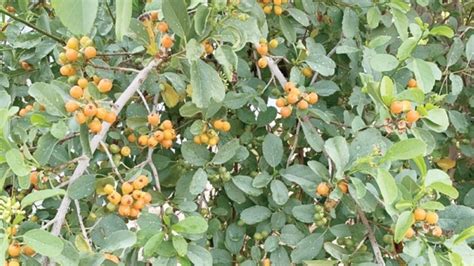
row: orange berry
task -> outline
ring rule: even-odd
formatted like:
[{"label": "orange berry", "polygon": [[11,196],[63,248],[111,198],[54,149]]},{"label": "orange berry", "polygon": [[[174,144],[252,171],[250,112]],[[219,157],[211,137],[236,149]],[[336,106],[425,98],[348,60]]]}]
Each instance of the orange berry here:
[{"label": "orange berry", "polygon": [[282,4],[282,0],[273,0],[273,4],[276,5],[281,5]]},{"label": "orange berry", "polygon": [[76,122],[79,124],[84,124],[86,122],[87,118],[81,110],[80,112],[76,113],[75,118]]},{"label": "orange berry", "polygon": [[434,226],[432,230],[432,235],[436,237],[438,237],[442,236],[443,233],[441,227],[437,226]]},{"label": "orange berry", "polygon": [[282,14],[283,10],[281,6],[275,5],[274,8],[274,14],[278,16],[280,16]]},{"label": "orange berry", "polygon": [[98,83],[97,88],[98,86],[98,90],[102,93],[104,93],[108,92],[112,89],[113,83],[111,80],[107,79],[101,79]]},{"label": "orange berry", "polygon": [[28,112],[29,111],[23,108],[19,111],[19,116],[22,117],[26,116]]},{"label": "orange berry", "polygon": [[17,257],[19,256],[21,252],[20,245],[17,243],[13,243],[11,244],[10,244],[8,248],[8,252],[9,256],[13,257]]},{"label": "orange berry", "polygon": [[270,5],[266,5],[263,9],[264,13],[266,14],[270,14],[272,11],[272,6]]},{"label": "orange berry", "polygon": [[262,266],[271,266],[271,260],[269,258],[265,258],[262,263]]},{"label": "orange berry", "polygon": [[313,70],[309,67],[304,67],[302,70],[303,75],[307,78],[311,78],[313,75]]},{"label": "orange berry", "polygon": [[222,131],[226,132],[230,131],[231,127],[230,123],[226,121],[223,123]]},{"label": "orange berry", "polygon": [[104,108],[97,108],[97,110],[96,117],[103,120],[105,117],[107,113],[107,110]]},{"label": "orange berry", "polygon": [[305,110],[309,108],[307,107],[309,107],[308,102],[307,102],[304,100],[300,100],[297,105],[297,108],[301,110]]},{"label": "orange berry", "polygon": [[69,92],[70,96],[76,99],[80,99],[83,95],[83,93],[84,93],[82,88],[76,85],[76,86],[71,87],[70,91]]},{"label": "orange berry", "polygon": [[153,136],[158,142],[162,142],[163,138],[164,140],[164,135],[163,131],[157,130],[159,131],[155,131],[153,134]]},{"label": "orange berry", "polygon": [[287,118],[287,117],[291,116],[292,112],[292,109],[291,108],[286,106],[287,107],[282,107],[280,110],[280,114],[283,118]]},{"label": "orange berry", "polygon": [[172,129],[173,127],[172,122],[170,120],[166,120],[162,122],[161,127],[163,129]]},{"label": "orange berry", "polygon": [[296,85],[292,82],[291,81],[287,82],[284,86],[284,91],[288,93],[295,89],[296,89]]},{"label": "orange berry", "polygon": [[71,76],[75,74],[76,72],[76,71],[72,65],[68,64],[63,66],[60,68],[60,71],[61,75],[66,76]]},{"label": "orange berry", "polygon": [[346,194],[347,193],[349,188],[348,187],[348,183],[346,181],[342,181],[338,183],[338,187],[342,192],[342,193]]},{"label": "orange berry", "polygon": [[116,121],[117,117],[117,115],[113,112],[107,112],[104,118],[104,121],[108,123],[112,124]]},{"label": "orange berry", "polygon": [[158,11],[154,10],[155,11],[151,11],[150,14],[151,20],[155,21],[158,20]]},{"label": "orange berry", "polygon": [[118,192],[114,191],[112,193],[107,196],[108,201],[112,204],[115,205],[119,204],[119,203],[121,200],[121,196]]},{"label": "orange berry", "polygon": [[153,148],[157,146],[158,145],[158,141],[154,138],[148,138],[147,142],[147,146],[151,148]]},{"label": "orange berry", "polygon": [[81,46],[83,47],[87,47],[93,44],[92,40],[87,36],[82,36],[84,37],[81,37],[79,41]]},{"label": "orange berry", "polygon": [[95,83],[97,86],[100,81],[102,79],[96,75],[94,75],[93,78],[94,85]]},{"label": "orange berry", "polygon": [[121,199],[121,205],[130,206],[133,202],[134,201],[132,196],[130,195],[123,195]]},{"label": "orange berry", "polygon": [[132,184],[128,182],[126,182],[122,184],[121,189],[122,193],[125,195],[132,193],[132,192],[134,189]]},{"label": "orange berry", "polygon": [[415,235],[415,231],[410,227],[406,232],[405,234],[405,238],[409,239],[413,237]]},{"label": "orange berry", "polygon": [[217,145],[217,144],[219,141],[219,137],[217,136],[211,136],[213,137],[209,138],[208,144],[211,146],[213,146]]},{"label": "orange berry", "polygon": [[439,218],[437,214],[434,212],[428,212],[426,213],[425,222],[432,225],[437,223]]},{"label": "orange berry", "polygon": [[278,47],[278,43],[279,44],[277,39],[272,39],[269,43],[269,47],[272,49],[274,49]]},{"label": "orange berry", "polygon": [[329,185],[325,182],[320,183],[317,187],[317,192],[320,196],[327,197],[329,195],[330,189]]},{"label": "orange berry", "polygon": [[402,102],[403,108],[403,112],[404,112],[408,111],[412,109],[412,106],[410,101],[405,100],[403,101]]},{"label": "orange berry", "polygon": [[395,101],[391,103],[390,108],[391,113],[396,114],[400,114],[403,110],[403,106],[402,102],[398,101]]},{"label": "orange berry", "polygon": [[417,81],[414,79],[410,79],[407,84],[407,85],[409,88],[413,88],[417,87]]},{"label": "orange berry", "polygon": [[25,61],[21,61],[20,64],[23,70],[27,71],[31,70],[31,65],[29,64]]},{"label": "orange berry", "polygon": [[91,132],[97,134],[102,130],[102,126],[101,122],[97,119],[94,119],[94,120],[90,122],[88,126]]},{"label": "orange berry", "polygon": [[426,211],[424,209],[420,208],[416,208],[414,212],[414,216],[416,221],[421,221],[425,220],[426,216]]},{"label": "orange berry", "polygon": [[152,195],[150,193],[146,192],[143,194],[143,199],[145,203],[145,204],[149,204],[152,200]]},{"label": "orange berry", "polygon": [[148,122],[151,126],[155,126],[159,125],[160,121],[160,116],[156,113],[152,113],[148,115],[147,120],[148,118]]},{"label": "orange berry", "polygon": [[140,211],[134,208],[131,208],[130,211],[129,217],[133,218],[137,218],[140,212]]},{"label": "orange berry", "polygon": [[[20,266],[20,264],[18,260],[16,259],[10,259],[10,260],[7,265],[10,266]],[[14,9],[13,6],[12,8]]]},{"label": "orange berry", "polygon": [[137,139],[135,135],[133,134],[129,134],[131,135],[128,135],[127,139],[130,143],[134,143]]},{"label": "orange berry", "polygon": [[95,105],[91,103],[90,103],[86,105],[83,110],[84,114],[88,117],[92,117],[96,115],[97,113],[97,109]]},{"label": "orange berry", "polygon": [[66,47],[71,49],[78,50],[79,48],[79,40],[77,38],[73,37],[69,38],[66,44]]},{"label": "orange berry", "polygon": [[219,120],[215,120],[213,123],[213,127],[218,130],[222,130],[223,128],[224,121],[221,119],[217,119]]},{"label": "orange berry", "polygon": [[141,135],[138,139],[138,141],[139,145],[144,146],[146,146],[148,142],[148,136],[146,135]]},{"label": "orange berry", "polygon": [[130,215],[131,209],[129,205],[120,205],[118,209],[118,211],[119,215],[120,215],[124,217],[126,217]]},{"label": "orange berry", "polygon": [[167,129],[163,131],[163,139],[166,140],[172,140],[174,137],[174,133],[173,135],[172,129]]},{"label": "orange berry", "polygon": [[125,147],[122,147],[120,152],[122,156],[126,157],[130,156],[131,152],[131,149],[127,146],[123,146]]},{"label": "orange berry", "polygon": [[139,175],[141,176],[138,176],[136,180],[138,180],[138,182],[140,182],[144,184],[145,184],[145,187],[149,182],[149,181],[148,177],[144,175]]},{"label": "orange berry", "polygon": [[206,41],[204,44],[204,49],[206,54],[212,54],[214,50],[214,48],[210,42]]},{"label": "orange berry", "polygon": [[268,64],[268,62],[266,58],[263,57],[259,59],[257,63],[260,69],[261,68],[266,68]]},{"label": "orange berry", "polygon": [[34,249],[27,245],[25,245],[24,247],[23,245],[22,252],[23,254],[27,256],[32,256],[37,252]]},{"label": "orange berry", "polygon": [[97,51],[95,47],[89,46],[84,49],[84,55],[86,59],[91,59],[95,57],[96,57],[97,53]]},{"label": "orange berry", "polygon": [[39,176],[38,172],[35,171],[31,172],[31,173],[29,177],[30,181],[31,184],[36,185],[38,184],[38,174]]},{"label": "orange berry", "polygon": [[276,100],[276,106],[281,108],[282,107],[286,106],[286,102],[284,98],[280,98]]},{"label": "orange berry", "polygon": [[78,58],[79,52],[78,54],[77,50],[72,49],[68,48],[65,52],[67,60],[71,62],[73,62],[77,60]]},{"label": "orange berry", "polygon": [[203,133],[203,134],[200,135],[200,139],[201,143],[206,144],[208,144],[209,140],[209,139],[208,135]]},{"label": "orange berry", "polygon": [[142,191],[140,190],[135,190],[132,192],[132,196],[135,200],[142,199],[144,195]]},{"label": "orange berry", "polygon": [[294,104],[298,102],[299,98],[299,96],[295,93],[290,93],[287,97],[287,102],[290,104]]},{"label": "orange berry", "polygon": [[166,34],[162,37],[161,41],[161,45],[166,49],[168,49],[172,47],[173,46],[173,42],[174,42],[172,38],[167,34]]},{"label": "orange berry", "polygon": [[418,112],[414,110],[409,110],[411,111],[407,112],[406,117],[406,121],[410,123],[416,123],[414,122],[418,121],[419,117],[419,113]]},{"label": "orange berry", "polygon": [[31,104],[27,104],[29,105],[26,105],[24,109],[28,111],[28,112],[33,110],[33,106]]},{"label": "orange berry", "polygon": [[134,209],[138,209],[139,210],[144,208],[145,207],[145,203],[143,199],[142,198],[137,200],[133,203],[133,207]]},{"label": "orange berry", "polygon": [[81,78],[77,81],[77,85],[83,89],[87,88],[89,82],[88,81],[86,78]]},{"label": "orange berry", "polygon": [[193,140],[195,144],[201,144],[202,143],[201,140],[200,135],[197,135],[193,137]]},{"label": "orange berry", "polygon": [[167,23],[165,22],[160,22],[160,24],[159,22],[157,26],[158,30],[162,33],[164,33],[168,32],[168,30],[169,28]]},{"label": "orange berry", "polygon": [[308,98],[307,100],[309,104],[316,104],[318,101],[318,96],[315,92],[311,92],[308,96],[307,98]]},{"label": "orange berry", "polygon": [[266,56],[268,53],[268,47],[266,43],[261,43],[257,45],[256,49],[258,54],[262,56]]}]

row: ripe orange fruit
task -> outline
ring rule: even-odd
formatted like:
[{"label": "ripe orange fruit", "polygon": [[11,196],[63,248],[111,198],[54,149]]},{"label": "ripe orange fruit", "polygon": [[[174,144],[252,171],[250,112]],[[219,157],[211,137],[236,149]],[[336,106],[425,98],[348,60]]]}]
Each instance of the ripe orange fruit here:
[{"label": "ripe orange fruit", "polygon": [[415,231],[410,227],[405,234],[405,238],[409,239],[413,237],[415,235]]},{"label": "ripe orange fruit", "polygon": [[139,177],[137,178],[137,179],[132,182],[132,184],[135,190],[140,190],[148,184],[142,181],[144,180],[139,179],[141,178]]},{"label": "ripe orange fruit", "polygon": [[113,83],[111,80],[107,79],[101,79],[98,84],[97,86],[99,91],[102,93],[104,93],[108,92],[112,89]]},{"label": "ripe orange fruit", "polygon": [[84,49],[84,55],[86,59],[91,59],[97,56],[97,51],[95,47],[89,46]]},{"label": "ripe orange fruit", "polygon": [[261,43],[257,45],[256,49],[258,54],[262,56],[266,56],[268,53],[268,47],[266,43]]},{"label": "ripe orange fruit", "polygon": [[[8,266],[20,266],[20,264],[18,260],[16,259],[10,259],[9,263],[8,261]],[[12,8],[14,9],[13,6]]]},{"label": "ripe orange fruit", "polygon": [[130,134],[127,138],[127,139],[130,143],[134,143],[137,139],[135,135],[134,134]]},{"label": "ripe orange fruit", "polygon": [[414,212],[414,216],[416,221],[421,221],[425,220],[426,217],[426,213],[427,214],[425,210],[421,208],[416,208]]},{"label": "ripe orange fruit", "polygon": [[34,185],[38,184],[38,174],[39,176],[38,172],[35,171],[31,172],[31,173],[29,177],[30,181],[30,183]]},{"label": "ripe orange fruit", "polygon": [[27,71],[31,70],[31,65],[29,64],[25,61],[21,61],[20,64],[23,70]]},{"label": "ripe orange fruit", "polygon": [[107,113],[107,110],[104,108],[97,108],[97,110],[96,117],[103,120],[105,117]]},{"label": "ripe orange fruit", "polygon": [[211,146],[213,146],[217,145],[217,144],[219,141],[219,137],[217,136],[211,136],[213,137],[209,138],[208,144]]},{"label": "ripe orange fruit", "polygon": [[407,85],[409,88],[413,88],[417,87],[417,81],[414,79],[410,79],[407,84]]},{"label": "ripe orange fruit", "polygon": [[346,181],[342,181],[338,183],[338,187],[345,195],[348,191],[348,185]]},{"label": "ripe orange fruit", "polygon": [[150,193],[146,192],[143,194],[143,199],[146,204],[150,203],[152,200],[152,195]]},{"label": "ripe orange fruit", "polygon": [[434,212],[428,212],[426,213],[425,222],[432,225],[437,223],[439,218],[437,214]]},{"label": "ripe orange fruit", "polygon": [[175,137],[174,136],[172,129],[167,129],[163,131],[163,139],[166,140],[171,140]]},{"label": "ripe orange fruit", "polygon": [[93,44],[91,39],[87,36],[83,36],[82,38],[81,36],[80,42],[79,40],[81,46],[83,47],[87,47]]},{"label": "ripe orange fruit", "polygon": [[124,146],[123,148],[122,146],[120,153],[122,156],[127,157],[131,154],[131,150],[128,146]]},{"label": "ripe orange fruit", "polygon": [[100,132],[102,130],[102,126],[101,122],[97,119],[94,119],[94,120],[90,122],[88,126],[91,132],[96,134]]},{"label": "ripe orange fruit", "polygon": [[71,88],[69,92],[70,96],[76,99],[80,99],[83,95],[83,89],[80,87],[76,85],[72,87]]},{"label": "ripe orange fruit", "polygon": [[411,111],[407,112],[406,117],[407,122],[412,123],[416,123],[414,122],[418,121],[419,117],[419,113],[418,112],[414,110],[409,110]]},{"label": "ripe orange fruit", "polygon": [[304,100],[300,100],[297,105],[297,108],[301,110],[305,110],[309,108],[307,107],[309,107],[308,102],[307,102]]},{"label": "ripe orange fruit", "polygon": [[75,116],[75,119],[78,124],[84,124],[86,122],[87,118],[83,112],[81,111],[79,112],[77,112]]},{"label": "ripe orange fruit", "polygon": [[262,266],[271,266],[271,262],[269,258],[265,258],[262,263]]},{"label": "ripe orange fruit", "polygon": [[68,101],[65,105],[65,107],[66,111],[70,113],[75,111],[79,109],[80,107],[78,103],[74,101]]},{"label": "ripe orange fruit", "polygon": [[24,109],[28,111],[28,112],[32,110],[33,110],[33,106],[31,104],[27,104],[29,105],[26,105]]},{"label": "ripe orange fruit", "polygon": [[19,116],[22,117],[26,116],[28,112],[29,111],[23,108],[19,111]]},{"label": "ripe orange fruit", "polygon": [[159,125],[160,121],[160,116],[156,113],[152,113],[148,115],[147,120],[148,118],[148,122],[151,126],[155,126]]},{"label": "ripe orange fruit", "polygon": [[299,98],[299,96],[295,93],[290,93],[287,97],[287,102],[290,104],[294,104],[298,102]]},{"label": "ripe orange fruit", "polygon": [[161,127],[163,129],[172,129],[173,127],[172,122],[170,120],[166,120],[162,122]]},{"label": "ripe orange fruit", "polygon": [[270,5],[266,5],[263,9],[264,13],[266,14],[270,14],[272,11],[272,6]]},{"label": "ripe orange fruit", "polygon": [[272,50],[273,49],[277,48],[279,43],[278,44],[278,40],[274,39],[273,39],[269,42],[269,46]]},{"label": "ripe orange fruit", "polygon": [[67,60],[71,62],[73,62],[77,60],[78,58],[79,52],[78,54],[77,50],[72,49],[68,48],[65,52]]},{"label": "ripe orange fruit", "polygon": [[111,124],[115,122],[117,118],[117,115],[113,112],[107,112],[103,120],[106,122]]},{"label": "ripe orange fruit", "polygon": [[284,98],[280,98],[276,100],[276,106],[278,107],[282,107],[286,106],[286,102]]},{"label": "ripe orange fruit", "polygon": [[71,76],[75,74],[76,72],[76,71],[72,65],[68,64],[63,66],[60,68],[60,71],[61,75],[66,76]]},{"label": "ripe orange fruit", "polygon": [[209,42],[207,40],[204,44],[204,49],[207,55],[208,54],[212,54],[214,50],[214,49],[213,45]]},{"label": "ripe orange fruit", "polygon": [[283,10],[281,6],[275,5],[274,8],[274,14],[278,16],[280,16],[283,12]]},{"label": "ripe orange fruit", "polygon": [[20,255],[21,251],[20,247],[18,243],[13,243],[11,244],[10,244],[8,248],[8,252],[9,256],[14,257],[16,257]]},{"label": "ripe orange fruit", "polygon": [[288,93],[295,89],[296,89],[296,85],[292,82],[291,81],[287,82],[284,86],[284,91]]},{"label": "ripe orange fruit", "polygon": [[155,11],[151,11],[150,14],[151,20],[155,21],[158,20],[158,11],[154,10]]},{"label": "ripe orange fruit", "polygon": [[280,110],[280,114],[283,118],[287,118],[287,117],[291,116],[292,110],[290,107],[286,106],[284,108],[283,106]]},{"label": "ripe orange fruit", "polygon": [[134,189],[132,184],[128,182],[126,182],[122,184],[121,189],[122,193],[125,195],[130,194]]},{"label": "ripe orange fruit", "polygon": [[8,5],[10,6],[8,6],[5,8],[7,12],[12,13],[12,14],[16,13],[16,9],[12,6]]},{"label": "ripe orange fruit", "polygon": [[307,78],[311,78],[313,75],[313,70],[309,67],[304,67],[302,70],[303,75]]},{"label": "ripe orange fruit", "polygon": [[308,94],[307,100],[309,104],[316,104],[318,101],[318,95],[314,92],[310,92],[312,93]]},{"label": "ripe orange fruit", "polygon": [[136,200],[141,199],[143,198],[144,194],[141,190],[134,190],[132,193],[132,197]]},{"label": "ripe orange fruit", "polygon": [[158,141],[154,138],[148,138],[147,142],[147,146],[151,148],[153,148],[157,146],[158,145]]},{"label": "ripe orange fruit", "polygon": [[209,140],[209,138],[207,134],[204,133],[200,135],[200,139],[201,143],[206,144],[208,144]]},{"label": "ripe orange fruit", "polygon": [[144,208],[145,207],[145,203],[143,199],[140,199],[136,200],[133,204],[133,208],[139,210]]},{"label": "ripe orange fruit", "polygon": [[319,196],[327,197],[329,195],[330,189],[329,185],[325,182],[321,182],[317,187],[317,194],[321,195]]},{"label": "ripe orange fruit", "polygon": [[153,134],[153,137],[159,142],[160,142],[164,139],[164,135],[163,131],[159,130],[157,132],[156,130]]},{"label": "ripe orange fruit", "polygon": [[222,127],[222,131],[226,132],[230,131],[231,127],[230,123],[228,121],[224,121]]},{"label": "ripe orange fruit", "polygon": [[161,143],[161,146],[166,149],[168,149],[172,147],[173,143],[173,141],[171,140],[165,140],[167,139],[163,140]]},{"label": "ripe orange fruit", "polygon": [[114,191],[112,193],[107,196],[108,201],[112,204],[115,205],[119,204],[119,203],[121,200],[121,196],[118,192]]},{"label": "ripe orange fruit", "polygon": [[438,237],[442,236],[443,233],[441,227],[437,226],[433,227],[432,231],[432,235],[436,237]]},{"label": "ripe orange fruit", "polygon": [[400,114],[403,110],[403,106],[402,102],[398,101],[395,101],[391,103],[390,108],[391,113],[396,114]]},{"label": "ripe orange fruit", "polygon": [[130,211],[129,217],[133,218],[137,218],[140,212],[140,211],[134,208],[131,208]]},{"label": "ripe orange fruit", "polygon": [[87,88],[88,84],[89,83],[87,79],[82,77],[83,78],[79,78],[77,82],[77,85],[83,89]]},{"label": "ripe orange fruit", "polygon": [[160,24],[159,22],[157,26],[158,30],[162,33],[164,33],[168,32],[168,30],[169,28],[167,23],[165,22],[160,22]]},{"label": "ripe orange fruit", "polygon": [[172,47],[173,46],[173,42],[174,42],[172,38],[167,34],[166,34],[162,37],[161,41],[161,45],[166,49],[168,49]]},{"label": "ripe orange fruit", "polygon": [[123,195],[121,199],[121,205],[130,206],[133,202],[133,197],[130,195]]},{"label": "ripe orange fruit", "polygon": [[22,252],[23,254],[27,256],[32,256],[37,252],[34,249],[27,245],[25,245],[24,247],[23,245]]},{"label": "ripe orange fruit", "polygon": [[92,117],[96,115],[97,113],[97,109],[95,105],[91,103],[87,104],[83,109],[84,115],[86,115],[88,117]]},{"label": "ripe orange fruit", "polygon": [[79,40],[77,38],[73,37],[69,38],[67,42],[66,47],[71,49],[78,50],[79,48]]},{"label": "ripe orange fruit", "polygon": [[282,0],[273,0],[273,4],[276,5],[281,5],[282,4]]},{"label": "ripe orange fruit", "polygon": [[139,175],[141,176],[138,176],[136,180],[139,182],[143,183],[144,185],[145,183],[145,187],[149,182],[149,181],[148,177],[144,175]]},{"label": "ripe orange fruit", "polygon": [[193,137],[193,140],[195,144],[201,144],[202,143],[201,140],[200,135],[197,135]]},{"label": "ripe orange fruit", "polygon": [[217,119],[219,120],[215,120],[213,123],[213,127],[218,130],[222,130],[223,128],[224,121],[221,119]]},{"label": "ripe orange fruit", "polygon": [[119,216],[120,215],[124,217],[126,217],[130,215],[131,209],[129,205],[125,205],[121,204],[118,209]]},{"label": "ripe orange fruit", "polygon": [[260,58],[257,62],[259,68],[266,68],[268,64],[268,62],[266,58],[262,57],[263,58]]},{"label": "ripe orange fruit", "polygon": [[139,145],[144,146],[146,146],[148,142],[148,136],[146,135],[141,135],[138,139],[138,141]]}]

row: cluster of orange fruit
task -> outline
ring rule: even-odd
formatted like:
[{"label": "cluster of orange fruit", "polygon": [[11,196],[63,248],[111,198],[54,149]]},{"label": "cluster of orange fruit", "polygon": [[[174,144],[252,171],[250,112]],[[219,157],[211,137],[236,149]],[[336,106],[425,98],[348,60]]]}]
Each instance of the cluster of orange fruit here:
[{"label": "cluster of orange fruit", "polygon": [[218,134],[219,133],[215,130],[222,132],[229,132],[231,128],[231,126],[229,122],[222,119],[218,119],[213,122],[212,125],[213,128],[209,129],[207,125],[203,127],[202,132],[198,135],[194,136],[193,141],[197,144],[205,144],[211,146],[216,146],[220,140]]},{"label": "cluster of orange fruit", "polygon": [[29,176],[30,182],[37,190],[39,182],[44,183],[48,181],[48,177],[45,175],[42,176],[40,181],[40,173],[36,171],[32,171]]},{"label": "cluster of orange fruit", "polygon": [[153,29],[152,25],[155,21],[156,23],[154,27],[157,31],[161,33],[162,35],[160,43],[163,48],[167,49],[171,48],[174,44],[174,39],[168,34],[169,28],[168,24],[164,21],[158,22],[158,15],[159,17],[158,11],[154,10],[145,15],[143,21],[146,27],[148,27],[150,32],[149,33],[150,36],[154,36]]},{"label": "cluster of orange fruit", "polygon": [[148,114],[148,123],[152,128],[153,130],[157,128],[152,134],[148,135],[140,135],[138,138],[132,133],[127,137],[128,141],[132,143],[136,142],[138,139],[138,145],[145,147],[153,148],[160,144],[163,148],[168,149],[172,147],[173,143],[177,136],[176,132],[171,121],[169,120],[164,120],[160,125],[160,118],[159,114],[155,113]]},{"label": "cluster of orange fruit", "polygon": [[[19,266],[20,264],[19,260],[16,258],[18,257],[22,254],[26,256],[33,256],[36,252],[34,249],[27,245],[21,245],[17,242],[12,242],[8,247],[7,251],[8,255],[10,258],[9,260],[4,262],[4,266]],[[11,227],[10,234],[15,236],[16,232],[16,228],[15,227]]]},{"label": "cluster of orange fruit", "polygon": [[61,75],[66,76],[72,76],[76,74],[76,63],[80,62],[84,62],[84,60],[88,60],[96,57],[97,53],[96,48],[92,46],[93,44],[92,40],[88,36],[83,36],[79,41],[76,37],[71,37],[67,42],[65,48],[64,46],[65,51],[59,54],[59,62],[62,66],[60,70]]},{"label": "cluster of orange fruit", "polygon": [[122,194],[115,190],[114,185],[108,184],[104,187],[104,191],[107,195],[107,199],[109,203],[113,206],[112,209],[115,209],[118,205],[118,214],[124,217],[129,217],[127,218],[133,219],[137,218],[141,210],[146,206],[151,203],[152,197],[150,193],[142,191],[143,188],[147,186],[149,182],[148,178],[144,175],[139,175],[134,181],[130,182],[126,182],[121,185],[121,190]]},{"label": "cluster of orange fruit", "polygon": [[275,15],[279,16],[283,13],[283,9],[281,5],[284,4],[288,3],[288,0],[259,0],[260,4],[261,8],[262,7],[265,14],[271,14],[272,12],[272,10]]},{"label": "cluster of orange fruit", "polygon": [[[318,184],[316,191],[316,193],[323,197],[328,197],[331,191],[331,188],[329,184],[325,182],[320,182],[322,183]],[[349,187],[348,189],[348,184],[345,180],[341,180],[337,185],[341,192],[345,194],[348,193]]]},{"label": "cluster of orange fruit", "polygon": [[[395,115],[398,115],[402,113],[405,113],[405,118],[406,122],[410,123],[414,123],[419,120],[420,116],[418,112],[419,111],[414,110],[410,101],[404,100],[402,101],[393,101],[390,106],[390,112]],[[407,85],[409,89],[410,88],[416,88],[417,84],[416,80],[412,79],[410,79]]]},{"label": "cluster of orange fruit", "polygon": [[[441,227],[437,225],[437,223],[439,219],[438,215],[434,212],[428,211],[428,212],[421,208],[416,208],[414,211],[414,217],[416,222],[424,222],[426,230],[430,231],[433,236],[438,237],[442,236],[443,233]],[[408,238],[412,238],[415,234],[415,233],[414,229],[410,227],[406,233],[405,232],[405,237]]]},{"label": "cluster of orange fruit", "polygon": [[293,82],[287,82],[284,87],[285,93],[288,94],[284,97],[277,99],[276,106],[280,108],[280,115],[284,118],[291,116],[292,112],[292,106],[296,105],[299,110],[304,110],[308,109],[309,105],[317,104],[318,100],[318,96],[315,92],[307,93],[302,93],[298,90]]},{"label": "cluster of orange fruit", "polygon": [[82,124],[88,122],[89,129],[92,133],[97,134],[102,130],[102,121],[104,121],[111,124],[115,122],[117,118],[116,114],[113,112],[101,107],[98,107],[93,103],[84,104],[82,108],[78,102],[71,100],[66,103],[65,107],[67,111],[71,113],[75,111],[75,119],[77,123]]},{"label": "cluster of orange fruit", "polygon": [[275,49],[278,45],[278,40],[274,39],[267,43],[267,40],[263,39],[261,39],[256,47],[257,52],[261,57],[257,62],[258,67],[261,68],[266,68],[268,65],[268,60],[265,58],[267,57],[269,48],[271,49]]}]

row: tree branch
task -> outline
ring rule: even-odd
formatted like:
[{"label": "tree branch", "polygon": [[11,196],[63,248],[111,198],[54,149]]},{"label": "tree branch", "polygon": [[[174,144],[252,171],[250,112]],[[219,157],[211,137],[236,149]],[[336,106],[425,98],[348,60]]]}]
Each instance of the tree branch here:
[{"label": "tree branch", "polygon": [[378,265],[385,266],[385,263],[381,252],[373,231],[363,211],[357,206],[357,210],[358,214],[362,221],[362,222],[367,229],[368,233],[368,237],[372,247],[375,257],[376,261]]},{"label": "tree branch", "polygon": [[300,130],[301,126],[301,122],[298,118],[296,130],[295,136],[294,134],[295,139],[292,146],[289,157],[288,158],[286,166],[288,168],[292,160],[292,158],[295,152],[297,146],[299,135]]},{"label": "tree branch", "polygon": [[[112,111],[118,115],[125,105],[136,92],[145,80],[150,72],[164,61],[161,59],[153,59],[145,68],[140,71],[127,88],[120,96],[112,107]],[[54,218],[54,223],[51,232],[54,235],[58,236],[64,223],[66,214],[67,214],[71,199],[66,195],[63,199]],[[84,155],[79,162],[70,179],[71,186],[79,177],[81,177],[89,165],[90,161],[90,158]],[[92,153],[96,150],[100,142],[106,135],[111,125],[104,121],[101,132],[93,137],[90,144]]]},{"label": "tree branch", "polygon": [[102,141],[100,141],[100,144],[103,148],[109,160],[112,167],[112,168],[121,181],[124,182],[124,181],[117,167],[114,162],[112,155],[109,150],[105,143]]}]

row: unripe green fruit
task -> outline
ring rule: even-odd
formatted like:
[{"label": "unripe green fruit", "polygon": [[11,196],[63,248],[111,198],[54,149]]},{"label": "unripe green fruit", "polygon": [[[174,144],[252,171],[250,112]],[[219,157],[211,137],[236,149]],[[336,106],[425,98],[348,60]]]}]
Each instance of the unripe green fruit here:
[{"label": "unripe green fruit", "polygon": [[257,233],[254,234],[254,239],[257,241],[264,239],[263,238],[262,234],[257,232]]},{"label": "unripe green fruit", "polygon": [[203,208],[201,209],[200,210],[200,214],[204,216],[208,214],[209,212],[207,208]]},{"label": "unripe green fruit", "polygon": [[219,169],[219,173],[222,174],[226,173],[227,171],[228,170],[224,167],[222,165]]},{"label": "unripe green fruit", "polygon": [[165,214],[170,215],[174,214],[173,213],[173,208],[169,207],[165,210]]},{"label": "unripe green fruit", "polygon": [[106,205],[106,209],[110,212],[111,212],[115,211],[116,207],[116,206],[111,203],[109,203]]},{"label": "unripe green fruit", "polygon": [[225,183],[226,182],[230,181],[232,177],[230,173],[228,172],[226,172],[223,176],[222,174],[222,179]]},{"label": "unripe green fruit", "polygon": [[320,205],[315,205],[315,210],[318,212],[323,212],[324,210],[324,208]]},{"label": "unripe green fruit", "polygon": [[344,244],[344,238],[338,238],[337,240],[337,244],[342,245]]},{"label": "unripe green fruit", "polygon": [[115,144],[111,144],[109,147],[110,152],[114,154],[118,153],[120,152],[120,148],[119,146]]},{"label": "unripe green fruit", "polygon": [[91,212],[91,214],[90,212],[87,218],[88,219],[92,221],[95,221],[97,219],[97,215],[95,213]]},{"label": "unripe green fruit", "polygon": [[258,174],[258,172],[256,171],[252,171],[250,174],[251,177],[256,177]]},{"label": "unripe green fruit", "polygon": [[318,221],[316,221],[315,224],[319,227],[323,226],[324,225],[326,224],[321,220]]},{"label": "unripe green fruit", "polygon": [[393,242],[393,236],[389,234],[387,234],[383,236],[383,242],[387,244],[392,244]]},{"label": "unripe green fruit", "polygon": [[269,236],[269,232],[265,230],[261,232],[263,238],[267,238]]},{"label": "unripe green fruit", "polygon": [[238,263],[239,261],[239,263],[244,261],[245,259],[245,257],[244,256],[239,254],[240,255],[237,255],[236,259]]},{"label": "unripe green fruit", "polygon": [[271,95],[275,97],[279,97],[280,95],[280,90],[276,88],[273,88],[271,92]]},{"label": "unripe green fruit", "polygon": [[324,216],[324,215],[318,212],[314,214],[314,217],[315,221],[320,221]]},{"label": "unripe green fruit", "polygon": [[77,75],[72,75],[74,76],[70,76],[67,81],[69,84],[74,85],[76,84],[79,78]]},{"label": "unripe green fruit", "polygon": [[244,226],[245,224],[245,222],[243,220],[239,219],[237,223],[239,226]]},{"label": "unripe green fruit", "polygon": [[344,244],[348,247],[352,247],[354,244],[353,240],[349,238],[348,238],[344,240]]},{"label": "unripe green fruit", "polygon": [[368,249],[367,245],[363,244],[360,248],[359,250],[362,252],[366,252]]},{"label": "unripe green fruit", "polygon": [[323,217],[321,220],[321,221],[323,224],[323,225],[327,224],[328,221],[326,217]]}]

